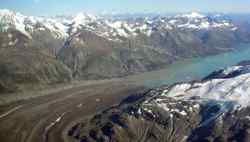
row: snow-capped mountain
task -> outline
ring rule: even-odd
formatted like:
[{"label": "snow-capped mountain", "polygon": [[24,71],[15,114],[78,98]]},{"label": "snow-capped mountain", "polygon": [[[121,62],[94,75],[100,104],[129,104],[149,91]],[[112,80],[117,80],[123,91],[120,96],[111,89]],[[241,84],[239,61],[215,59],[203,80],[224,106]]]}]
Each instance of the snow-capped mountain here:
[{"label": "snow-capped mountain", "polygon": [[[231,111],[235,111],[243,109],[250,107],[250,61],[241,64],[218,71],[211,74],[203,80],[199,82],[195,81],[196,82],[178,83],[174,85],[161,88],[157,91],[157,89],[151,92],[158,92],[156,94],[152,93],[150,97],[143,102],[142,108],[156,116],[150,108],[150,107],[155,105],[165,111],[172,113],[171,108],[167,107],[168,103],[167,101],[164,101],[164,99],[172,99],[177,101],[190,102],[195,104],[194,108],[204,105],[210,104],[215,106],[216,104],[220,106],[220,110],[218,111],[219,115],[224,115]],[[182,115],[186,115],[193,109],[187,108],[183,110],[174,111]]]},{"label": "snow-capped mountain", "polygon": [[[141,140],[149,142],[153,141],[164,142],[168,141],[177,142],[192,142],[215,141],[222,142],[231,141],[248,142],[250,137],[249,128],[250,119],[249,115],[250,109],[250,61],[214,73],[202,81],[198,82],[180,83],[170,86],[163,87],[151,90],[145,93],[133,95],[124,100],[120,105],[111,108],[97,114],[88,121],[83,122],[84,126],[80,124],[76,125],[69,131],[69,135],[75,138],[76,135],[80,135],[77,139],[84,141],[96,141],[100,140],[107,141],[118,141],[123,142]],[[96,135],[87,135],[91,133]]]},{"label": "snow-capped mountain", "polygon": [[195,19],[198,18],[202,18],[207,17],[197,12],[193,12],[189,14],[178,15],[175,17],[181,17],[193,19],[191,18]]},{"label": "snow-capped mountain", "polygon": [[[109,39],[118,40],[124,38],[132,38],[138,35],[143,34],[149,36],[155,32],[160,31],[170,31],[174,29],[187,30],[205,30],[220,29],[237,30],[237,27],[227,20],[222,20],[212,19],[211,17],[199,14],[200,13],[196,13],[192,12],[194,13],[188,14],[179,15],[172,17],[157,17],[151,18],[145,17],[133,19],[128,19],[124,20],[118,19],[104,19],[97,21],[91,21],[92,25],[90,28],[89,23],[84,26],[101,36],[105,37]],[[84,22],[81,23],[85,23],[85,20]],[[95,19],[97,18],[92,18]]]},{"label": "snow-capped mountain", "polygon": [[[23,15],[22,14],[13,12],[5,9],[6,10],[1,10],[0,13],[0,19],[1,29],[2,31],[6,31],[9,28],[14,28],[18,30],[24,34],[30,37],[29,33],[27,32],[25,28],[26,28],[25,22],[27,21],[27,17],[26,17]],[[34,20],[32,19],[28,20],[32,22]]]},{"label": "snow-capped mountain", "polygon": [[221,73],[217,72],[216,77],[217,78],[213,78],[213,75],[211,75],[209,80],[208,77],[205,81],[196,83],[187,83],[179,84],[174,86],[169,89],[164,90],[164,93],[161,95],[165,95],[169,97],[172,97],[177,100],[192,100],[192,98],[196,98],[195,101],[199,101],[198,100],[207,102],[208,101],[216,101],[221,103],[230,102],[233,104],[242,108],[250,106],[250,66],[246,65],[247,66],[236,66],[228,68],[222,71]]},{"label": "snow-capped mountain", "polygon": [[[21,50],[25,48],[37,50],[58,60],[66,66],[70,68],[76,78],[93,79],[119,77],[141,72],[156,70],[177,60],[198,56],[206,56],[234,50],[239,50],[234,47],[235,44],[244,43],[250,43],[250,30],[234,24],[229,20],[222,18],[204,15],[197,13],[185,14],[174,16],[166,16],[117,18],[117,17],[106,18],[84,13],[80,13],[75,16],[37,17],[31,16],[27,16],[8,10],[0,10],[0,47],[4,53],[10,50]],[[28,50],[27,53],[32,52]],[[23,57],[26,53],[21,55]]]},{"label": "snow-capped mountain", "polygon": [[32,32],[37,31],[47,30],[53,33],[55,37],[60,38],[66,38],[70,35],[76,33],[80,30],[85,29],[93,32],[100,36],[104,37],[111,40],[120,40],[124,38],[131,38],[140,34],[143,34],[149,36],[156,31],[163,30],[168,30],[179,29],[186,30],[184,29],[197,30],[221,29],[236,30],[237,27],[227,20],[217,20],[207,16],[194,12],[187,14],[179,15],[171,17],[140,18],[123,20],[119,19],[108,19],[84,13],[80,13],[70,18],[45,17],[41,17],[25,16],[19,13],[14,12],[9,10],[0,10],[0,14],[1,30],[4,31],[10,28],[16,29],[30,38],[32,38]]},{"label": "snow-capped mountain", "polygon": [[30,16],[25,16],[20,13],[18,13],[8,10],[4,9],[6,10],[0,10],[0,23],[1,31],[3,32],[9,30],[7,29],[17,30],[25,35],[30,38],[32,38],[32,33],[38,31],[43,31],[48,30],[48,31],[53,33],[55,37],[59,38],[63,38],[67,36],[68,36],[67,31],[68,28],[64,22],[65,21],[60,21],[59,19],[53,18],[38,17]]}]

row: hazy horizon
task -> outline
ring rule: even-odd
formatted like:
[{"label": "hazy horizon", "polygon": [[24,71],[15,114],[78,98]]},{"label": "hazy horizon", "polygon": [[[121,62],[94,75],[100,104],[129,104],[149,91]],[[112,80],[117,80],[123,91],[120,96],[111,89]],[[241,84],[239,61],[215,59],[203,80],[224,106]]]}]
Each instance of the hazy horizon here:
[{"label": "hazy horizon", "polygon": [[82,1],[80,0],[69,1],[63,0],[25,0],[21,1],[15,0],[2,0],[0,8],[3,9],[9,9],[15,11],[20,12],[27,15],[42,16],[68,15],[73,15],[77,13],[82,12],[97,14],[117,14],[140,13],[156,13],[160,14],[173,13],[184,13],[193,11],[205,13],[250,13],[249,4],[250,6],[250,0],[240,0],[236,1],[230,0],[222,0],[218,1],[214,0],[204,0],[202,1],[190,0],[186,2],[179,0],[143,0],[136,0],[138,1],[126,0],[121,1],[113,0],[108,0],[104,2],[103,1],[93,0]]}]

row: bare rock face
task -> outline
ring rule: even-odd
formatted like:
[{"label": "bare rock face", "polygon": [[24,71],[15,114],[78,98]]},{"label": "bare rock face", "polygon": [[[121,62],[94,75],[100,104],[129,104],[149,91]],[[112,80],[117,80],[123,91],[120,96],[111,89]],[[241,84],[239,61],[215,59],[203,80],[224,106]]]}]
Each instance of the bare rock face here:
[{"label": "bare rock face", "polygon": [[139,44],[133,45],[133,43],[129,41],[121,43],[108,40],[102,37],[97,36],[91,32],[86,31],[82,31],[68,41],[63,49],[62,48],[58,55],[58,59],[62,61],[72,69],[76,77],[91,79],[118,77],[124,76],[130,74],[152,70],[160,67],[173,61],[176,58],[167,54],[154,49],[146,48]]},{"label": "bare rock face", "polygon": [[[250,119],[249,114],[250,110],[249,103],[250,99],[249,94],[249,86],[250,66],[245,61],[243,65],[236,66],[223,70],[224,77],[220,78],[211,76],[200,82],[182,83],[150,90],[148,92],[132,95],[120,103],[120,105],[113,107],[95,115],[91,118],[86,120],[81,123],[77,124],[68,131],[68,136],[74,141],[82,141],[86,142],[99,141],[107,142],[109,141],[122,142],[135,141],[158,142],[206,142],[226,142],[230,141],[243,142],[248,142],[250,137],[249,128],[250,130]],[[229,76],[237,71],[238,75]]]}]

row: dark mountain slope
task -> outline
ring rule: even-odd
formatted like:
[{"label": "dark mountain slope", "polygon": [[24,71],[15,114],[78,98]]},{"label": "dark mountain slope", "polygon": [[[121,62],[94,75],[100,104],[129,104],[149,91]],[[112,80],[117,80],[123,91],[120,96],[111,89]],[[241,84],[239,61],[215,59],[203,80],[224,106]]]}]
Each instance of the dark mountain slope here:
[{"label": "dark mountain slope", "polygon": [[110,141],[121,142],[130,142],[128,141],[138,142],[142,141],[149,142],[234,142],[248,142],[250,139],[250,119],[249,115],[250,111],[250,98],[249,93],[250,67],[249,62],[245,62],[239,65],[214,73],[201,82],[180,83],[170,86],[164,86],[141,94],[133,95],[124,100],[120,105],[113,107],[97,114],[81,123],[77,124],[68,131],[68,135],[74,141],[94,142],[99,141],[106,142]]},{"label": "dark mountain slope", "polygon": [[39,51],[35,49],[23,48],[13,48],[8,50],[4,49],[0,49],[0,84],[1,88],[0,92],[2,93],[19,91],[37,88],[38,87],[44,87],[51,84],[67,82],[71,80],[71,72],[66,66],[59,62],[54,58],[44,54]]}]

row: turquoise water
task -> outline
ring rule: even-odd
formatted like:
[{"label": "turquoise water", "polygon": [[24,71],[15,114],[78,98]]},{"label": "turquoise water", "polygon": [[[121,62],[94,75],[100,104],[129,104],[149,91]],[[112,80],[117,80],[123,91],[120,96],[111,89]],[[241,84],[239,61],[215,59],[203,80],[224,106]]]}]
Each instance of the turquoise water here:
[{"label": "turquoise water", "polygon": [[149,72],[138,75],[133,76],[133,80],[136,80],[142,82],[145,86],[150,87],[158,87],[162,85],[172,84],[174,83],[195,80],[199,80],[205,77],[211,73],[211,72],[231,66],[236,64],[244,60],[250,60],[250,48],[245,48],[246,47],[250,47],[250,44],[241,44],[236,47],[239,48],[244,48],[246,49],[241,49],[239,50],[212,56],[201,58],[203,57],[189,59],[181,61],[179,61],[161,70]]}]

